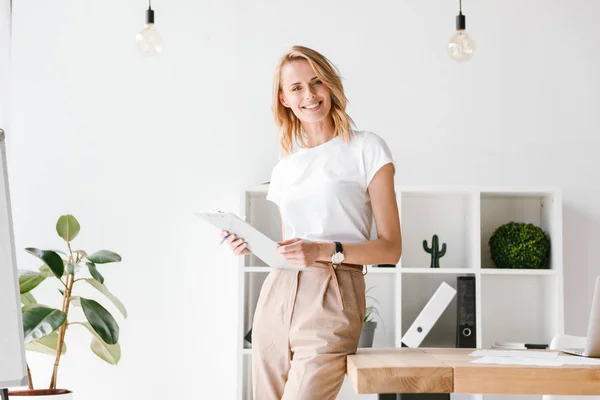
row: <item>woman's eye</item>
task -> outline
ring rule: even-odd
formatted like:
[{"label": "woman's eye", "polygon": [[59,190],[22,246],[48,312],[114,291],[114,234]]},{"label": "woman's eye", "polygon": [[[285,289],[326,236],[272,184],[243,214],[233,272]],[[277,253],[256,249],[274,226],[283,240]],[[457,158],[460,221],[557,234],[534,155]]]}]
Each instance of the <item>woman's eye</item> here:
[{"label": "woman's eye", "polygon": [[323,83],[319,80],[316,80],[313,82],[316,86],[316,84],[320,84]]},{"label": "woman's eye", "polygon": [[298,86],[294,87],[293,86],[292,91],[295,91],[300,88],[296,87]]}]

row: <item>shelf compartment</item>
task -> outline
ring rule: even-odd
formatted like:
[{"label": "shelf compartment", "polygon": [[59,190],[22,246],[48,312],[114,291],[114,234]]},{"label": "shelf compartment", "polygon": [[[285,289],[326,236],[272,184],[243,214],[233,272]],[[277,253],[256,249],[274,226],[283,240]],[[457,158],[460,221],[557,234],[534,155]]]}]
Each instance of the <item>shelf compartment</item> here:
[{"label": "shelf compartment", "polygon": [[[245,200],[245,211],[246,221],[258,230],[274,241],[282,241],[282,232],[281,217],[277,205],[265,199],[265,193],[257,192],[249,192]],[[255,255],[251,254],[243,257],[244,266],[263,266],[267,267],[266,263]]]},{"label": "shelf compartment", "polygon": [[482,348],[490,348],[496,342],[516,342],[549,344],[553,336],[561,331],[562,323],[558,319],[556,310],[561,297],[557,291],[557,275],[491,275],[483,274],[481,278],[481,319],[479,325],[482,331]]},{"label": "shelf compartment", "polygon": [[[369,298],[365,299],[367,307],[374,306],[378,309],[381,318],[375,313],[372,314],[373,319],[377,324],[373,341],[373,347],[395,347],[396,335],[397,329],[396,322],[397,308],[400,304],[396,290],[396,279],[390,279],[390,276],[385,274],[367,274],[365,277],[365,287],[367,291],[366,296],[374,297],[380,304]],[[383,324],[380,320],[383,319]]]},{"label": "shelf compartment", "polygon": [[[262,286],[269,272],[254,272],[252,273],[246,273],[244,281],[244,292],[245,300],[243,306],[243,332],[240,332],[243,338],[251,328],[256,307]],[[244,348],[248,348],[248,343],[243,339]]]},{"label": "shelf compartment", "polygon": [[403,252],[400,265],[415,268],[430,268],[431,255],[423,249],[423,240],[427,240],[427,245],[431,247],[433,234],[438,236],[440,250],[444,242],[447,247],[446,253],[440,260],[440,268],[464,268],[475,269],[479,268],[479,256],[478,252],[479,234],[478,226],[479,210],[479,193],[474,191],[440,192],[401,192],[401,223],[403,242]]},{"label": "shelf compartment", "polygon": [[529,191],[523,190],[518,192],[481,192],[480,198],[481,220],[480,244],[481,266],[484,269],[496,268],[491,256],[489,248],[489,239],[498,227],[509,222],[516,222],[531,223],[541,228],[549,235],[551,242],[551,249],[549,269],[559,269],[562,264],[562,230],[561,221],[562,217],[560,191]]},{"label": "shelf compartment", "polygon": [[252,360],[251,353],[244,350],[244,353],[242,357],[242,367],[243,369],[241,389],[242,389],[242,400],[252,400]]},{"label": "shelf compartment", "polygon": [[[410,327],[441,284],[443,281],[455,289],[457,289],[457,276],[476,276],[475,272],[469,273],[429,275],[409,274],[402,276],[402,302],[403,306],[401,323],[403,336]],[[423,341],[419,347],[441,347],[452,348],[456,347],[457,317],[457,301],[455,296]]]}]

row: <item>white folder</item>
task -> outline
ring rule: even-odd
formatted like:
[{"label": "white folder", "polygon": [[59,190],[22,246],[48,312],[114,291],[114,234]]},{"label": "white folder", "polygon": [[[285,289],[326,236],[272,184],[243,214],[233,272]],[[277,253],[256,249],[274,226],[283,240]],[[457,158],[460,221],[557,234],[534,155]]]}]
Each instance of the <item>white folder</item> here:
[{"label": "white folder", "polygon": [[452,287],[445,282],[442,282],[434,294],[419,314],[413,323],[401,339],[402,343],[411,348],[417,348],[428,334],[457,293],[456,289]]},{"label": "white folder", "polygon": [[310,268],[298,267],[290,265],[284,257],[276,249],[280,246],[274,241],[247,222],[235,214],[230,212],[216,211],[210,211],[201,211],[195,212],[195,214],[212,225],[218,228],[235,234],[238,238],[242,238],[247,244],[247,248],[255,255],[268,265],[275,268],[310,271]]}]

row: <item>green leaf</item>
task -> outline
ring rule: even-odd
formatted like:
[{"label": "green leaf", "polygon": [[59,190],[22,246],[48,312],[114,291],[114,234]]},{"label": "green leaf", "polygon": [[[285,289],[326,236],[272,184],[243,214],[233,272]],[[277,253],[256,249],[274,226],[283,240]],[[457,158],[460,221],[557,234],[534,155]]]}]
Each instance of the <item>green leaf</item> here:
[{"label": "green leaf", "polygon": [[42,250],[35,248],[26,248],[25,250],[29,253],[41,259],[52,271],[56,277],[61,278],[64,273],[64,264],[62,258],[56,253],[52,251],[46,250]]},{"label": "green leaf", "polygon": [[34,271],[26,270],[19,270],[19,280],[20,294],[24,294],[27,293],[36,287],[45,280],[45,276],[41,274]]},{"label": "green leaf", "polygon": [[53,271],[45,264],[39,267],[39,271],[43,276],[47,278],[49,277],[53,277],[54,275]]},{"label": "green leaf", "polygon": [[119,331],[119,326],[114,318],[104,307],[94,300],[84,298],[80,298],[81,304],[86,318],[93,328],[96,333],[101,337],[104,342],[111,345],[118,343]]},{"label": "green leaf", "polygon": [[118,309],[125,318],[127,318],[127,312],[125,307],[121,301],[109,291],[105,285],[100,283],[94,279],[88,279],[90,278],[84,280],[94,287],[108,298]]},{"label": "green leaf", "polygon": [[57,234],[66,241],[72,241],[78,234],[80,230],[80,226],[76,218],[71,215],[62,215],[58,220],[56,226]]},{"label": "green leaf", "polygon": [[26,344],[27,343],[38,340],[43,337],[50,334],[61,326],[66,320],[66,314],[59,310],[43,306],[41,305],[27,310],[23,312],[24,339]]},{"label": "green leaf", "polygon": [[120,344],[112,344],[112,345],[105,343],[102,339],[89,323],[72,323],[74,324],[81,325],[87,328],[91,332],[93,336],[90,346],[91,350],[99,357],[110,364],[117,365],[120,360],[121,356],[121,349]]},{"label": "green leaf", "polygon": [[61,288],[56,289],[61,293],[61,294],[63,297],[65,293],[64,290],[60,289]]},{"label": "green leaf", "polygon": [[21,309],[23,313],[34,308],[39,307],[43,307],[48,308],[48,307],[42,304],[35,303],[24,305]]},{"label": "green leaf", "polygon": [[66,269],[69,274],[74,275],[75,275],[79,268],[78,264],[73,263],[69,263],[66,265]]},{"label": "green leaf", "polygon": [[90,262],[85,262],[88,267],[90,273],[95,280],[102,284],[104,283],[104,278],[97,269],[96,265],[94,263]]},{"label": "green leaf", "polygon": [[115,262],[121,262],[121,256],[111,251],[107,250],[100,250],[86,257],[90,261],[95,264],[99,264]]},{"label": "green leaf", "polygon": [[112,345],[107,344],[98,338],[94,337],[90,345],[91,350],[99,357],[109,363],[113,365],[117,365],[120,359],[121,355],[121,348],[119,343]]},{"label": "green leaf", "polygon": [[370,322],[372,320],[371,315],[371,314],[373,311],[373,307],[366,307],[364,319],[364,322]]},{"label": "green leaf", "polygon": [[29,292],[27,293],[21,294],[21,303],[26,306],[28,305],[37,304],[37,301],[33,295]]},{"label": "green leaf", "polygon": [[[39,339],[25,344],[25,350],[32,351],[50,355],[56,355],[56,351],[59,338],[58,333],[59,332],[55,331],[50,334]],[[63,342],[61,354],[66,354],[67,348],[66,343]]]},{"label": "green leaf", "polygon": [[55,249],[49,249],[57,253],[66,256],[64,257],[68,257],[67,253],[61,250]]},{"label": "green leaf", "polygon": [[380,305],[380,302],[378,300],[371,296],[366,296],[366,299],[370,299],[372,300],[379,305]]}]

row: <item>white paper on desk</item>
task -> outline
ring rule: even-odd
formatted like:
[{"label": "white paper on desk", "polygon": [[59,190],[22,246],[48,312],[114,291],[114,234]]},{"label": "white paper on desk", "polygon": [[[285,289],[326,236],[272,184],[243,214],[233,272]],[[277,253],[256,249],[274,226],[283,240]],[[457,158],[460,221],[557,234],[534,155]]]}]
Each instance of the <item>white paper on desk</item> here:
[{"label": "white paper on desk", "polygon": [[600,358],[593,358],[573,356],[558,356],[558,359],[562,361],[564,365],[600,365]]},{"label": "white paper on desk", "polygon": [[529,358],[539,358],[543,359],[554,358],[558,357],[559,352],[536,351],[524,350],[476,350],[468,355],[474,356],[487,357],[506,357]]},{"label": "white paper on desk", "polygon": [[541,366],[559,366],[563,365],[563,361],[558,358],[543,358],[509,357],[502,357],[487,356],[471,361],[471,363],[486,364],[520,365]]}]

